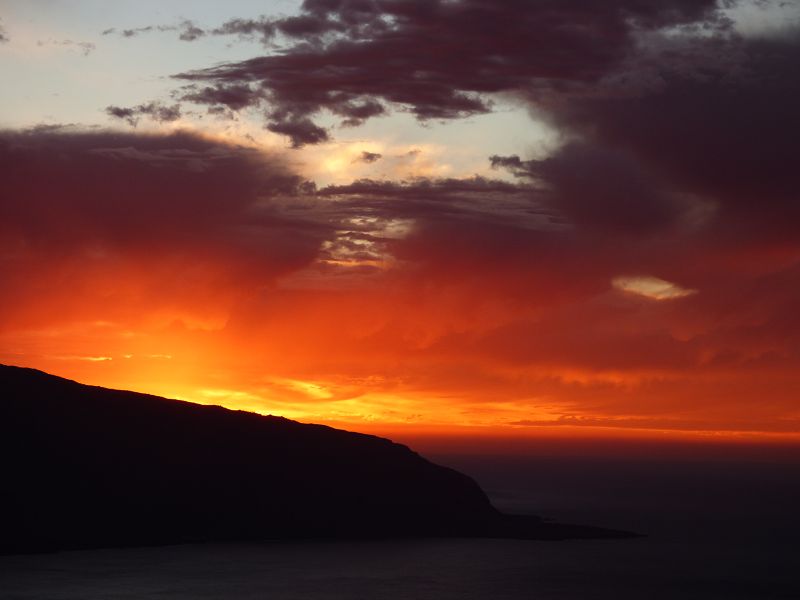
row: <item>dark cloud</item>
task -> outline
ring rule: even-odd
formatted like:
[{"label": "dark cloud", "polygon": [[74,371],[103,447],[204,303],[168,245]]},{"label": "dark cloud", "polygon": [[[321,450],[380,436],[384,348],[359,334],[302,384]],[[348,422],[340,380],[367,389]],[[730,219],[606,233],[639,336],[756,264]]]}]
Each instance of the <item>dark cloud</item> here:
[{"label": "dark cloud", "polygon": [[179,104],[168,106],[158,102],[151,102],[131,107],[120,107],[112,105],[106,107],[105,111],[109,116],[126,121],[133,127],[137,125],[140,117],[146,116],[157,122],[170,122],[175,121],[181,118],[181,110]]},{"label": "dark cloud", "polygon": [[508,168],[515,176],[529,178],[544,185],[543,195],[553,207],[576,225],[608,233],[623,233],[649,235],[677,224],[683,215],[687,217],[693,212],[691,203],[678,194],[667,191],[664,183],[632,154],[618,150],[585,143],[568,143],[546,159],[523,161],[517,156],[490,156],[491,166]]},{"label": "dark cloud", "polygon": [[[793,235],[785,225],[799,218],[796,179],[787,165],[792,163],[800,117],[795,108],[800,102],[800,84],[794,75],[800,67],[800,31],[795,31],[776,37],[714,39],[695,42],[677,50],[671,47],[672,61],[667,55],[656,66],[631,68],[629,84],[616,82],[608,89],[586,97],[564,97],[550,107],[550,114],[560,128],[581,134],[595,145],[626,152],[656,172],[676,190],[700,196],[714,202],[719,210],[718,223],[739,227],[743,225],[754,233],[766,226],[772,234]],[[657,80],[644,86],[634,80],[637,74],[644,80],[644,71]]]},{"label": "dark cloud", "polygon": [[[160,28],[156,28],[152,26],[145,26],[147,27],[133,28],[125,29],[120,31],[120,35],[124,37],[134,37],[142,33],[145,33],[156,30],[161,30]],[[115,31],[113,30],[105,30],[104,33],[108,32],[112,33]]]},{"label": "dark cloud", "polygon": [[354,161],[358,161],[370,164],[376,162],[382,158],[382,154],[365,151],[362,151],[361,155]]},{"label": "dark cloud", "polygon": [[212,30],[213,35],[237,35],[241,37],[252,37],[257,36],[265,44],[272,40],[276,31],[276,27],[272,21],[265,19],[251,20],[253,19],[233,19],[224,23],[223,25]]},{"label": "dark cloud", "polygon": [[123,29],[119,30],[116,28],[107,28],[100,33],[103,35],[107,35],[118,34],[123,37],[129,38],[134,37],[140,34],[162,29],[152,26],[146,26],[144,27]]},{"label": "dark cloud", "polygon": [[5,192],[0,200],[0,272],[7,285],[1,299],[6,321],[34,302],[41,290],[67,285],[75,299],[64,298],[74,310],[104,310],[90,294],[101,294],[105,286],[124,296],[130,282],[132,296],[110,301],[107,309],[114,312],[117,301],[129,308],[139,293],[161,306],[182,298],[191,305],[191,294],[214,295],[214,288],[250,289],[313,261],[328,229],[271,206],[269,202],[303,193],[302,179],[290,171],[280,160],[249,149],[218,143],[187,134],[158,135],[39,130],[0,133],[0,170]]},{"label": "dark cloud", "polygon": [[106,107],[105,112],[110,116],[127,121],[131,126],[135,126],[138,122],[137,111],[133,108],[120,107],[112,105]]},{"label": "dark cloud", "polygon": [[225,107],[231,110],[236,111],[243,109],[252,103],[253,94],[257,92],[247,85],[240,85],[221,85],[198,87],[200,86],[186,86],[179,95],[180,100],[200,104],[208,105],[211,107]]},{"label": "dark cloud", "polygon": [[[75,297],[68,310],[97,310],[96,301],[88,302],[86,294],[97,294],[96,288],[123,289],[130,285],[156,305],[173,302],[193,304],[192,296],[250,292],[279,275],[290,273],[320,260],[380,260],[395,253],[420,265],[437,265],[446,256],[426,256],[417,243],[431,230],[452,228],[451,240],[475,230],[499,231],[496,242],[508,245],[508,237],[522,238],[555,227],[547,210],[536,207],[529,187],[479,178],[382,182],[366,180],[316,190],[277,159],[254,150],[220,143],[187,134],[155,135],[77,131],[71,127],[52,126],[21,132],[4,132],[0,137],[0,171],[6,192],[0,202],[0,269],[10,291],[2,296],[8,320],[34,304],[38,290],[70,280]],[[412,225],[418,234],[403,242],[390,232],[393,227]],[[374,273],[365,269],[357,275],[370,276]],[[335,265],[326,276],[335,276]]]},{"label": "dark cloud", "polygon": [[6,31],[2,25],[2,21],[0,18],[0,43],[5,43],[9,41],[10,41],[10,39],[7,34]]},{"label": "dark cloud", "polygon": [[419,229],[432,224],[451,220],[456,227],[465,222],[484,222],[488,227],[493,223],[502,223],[518,229],[523,232],[532,229],[550,229],[558,218],[541,202],[532,188],[497,180],[474,177],[463,179],[433,179],[421,178],[403,182],[381,180],[361,179],[346,185],[331,185],[316,191],[316,197],[335,199],[338,207],[348,209],[347,218],[371,217],[384,220],[403,219],[413,219]]},{"label": "dark cloud", "polygon": [[360,102],[347,102],[338,105],[333,108],[334,114],[345,117],[341,124],[344,127],[355,127],[361,125],[367,120],[373,117],[385,114],[387,112],[384,106],[377,101],[368,100]]},{"label": "dark cloud", "polygon": [[220,26],[206,31],[210,35],[234,35],[244,38],[254,38],[266,45],[274,44],[277,39],[300,39],[317,44],[321,43],[325,37],[333,33],[351,35],[360,39],[387,29],[387,25],[382,19],[376,19],[376,5],[372,2],[350,2],[327,6],[315,6],[313,2],[306,2],[303,7],[304,13],[300,15],[276,18],[261,17],[256,19],[231,19]]},{"label": "dark cloud", "polygon": [[320,190],[318,194],[327,196],[344,195],[402,197],[416,197],[421,200],[426,199],[449,197],[454,194],[473,193],[483,194],[500,193],[514,194],[519,193],[527,194],[532,190],[528,187],[502,181],[475,176],[471,178],[457,179],[453,178],[439,179],[418,178],[403,182],[384,180],[361,179],[345,185],[331,185]]},{"label": "dark cloud", "polygon": [[116,34],[128,38],[135,37],[139,35],[154,32],[177,32],[179,41],[192,42],[209,35],[218,36],[224,36],[235,35],[245,39],[258,37],[263,44],[268,44],[279,30],[274,21],[265,18],[257,19],[235,19],[230,20],[215,28],[207,29],[200,27],[190,20],[186,20],[176,25],[151,25],[135,28],[118,29],[114,27],[103,30],[102,35]]},{"label": "dark cloud", "polygon": [[194,41],[206,35],[205,31],[190,21],[184,21],[179,27],[179,39],[183,41]]},{"label": "dark cloud", "polygon": [[307,118],[300,118],[293,115],[278,118],[267,124],[266,128],[270,131],[287,136],[291,141],[292,148],[299,148],[308,144],[315,144],[329,140],[330,138],[328,133],[325,129],[314,124],[312,120]]},{"label": "dark cloud", "polygon": [[125,38],[129,38],[136,37],[140,35],[155,32],[178,32],[180,41],[194,41],[206,35],[205,31],[190,20],[186,20],[176,25],[151,25],[134,28],[119,29],[115,27],[107,28],[100,33],[103,35],[118,35]]},{"label": "dark cloud", "polygon": [[[578,258],[580,251],[559,215],[553,213],[530,186],[475,177],[467,179],[418,179],[405,182],[380,181],[365,179],[346,185],[328,186],[317,191],[317,198],[334,200],[340,233],[355,232],[373,236],[372,244],[381,251],[410,266],[417,285],[429,280],[433,286],[459,285],[491,275],[490,295],[508,293],[511,287],[527,288],[535,279],[519,280],[519,269],[536,268],[529,273],[544,271],[551,267],[559,248],[564,251],[559,259],[565,265]],[[403,235],[384,237],[383,228],[403,223],[407,224]]]},{"label": "dark cloud", "polygon": [[[566,2],[514,0],[500,2],[477,0],[418,2],[409,0],[390,2],[304,2],[300,15],[271,21],[234,21],[219,31],[250,34],[260,29],[270,39],[277,32],[287,41],[280,53],[181,74],[177,78],[219,86],[258,84],[249,98],[250,106],[269,105],[271,124],[286,129],[274,115],[290,115],[294,122],[312,118],[323,109],[346,117],[345,124],[358,124],[385,111],[384,103],[403,108],[421,120],[458,118],[491,110],[491,93],[521,92],[530,88],[562,89],[577,85],[593,85],[625,61],[636,48],[641,33],[696,23],[724,27],[713,1],[681,0],[658,2],[623,0],[609,4],[594,4],[576,0]],[[293,139],[295,147],[309,142]]]},{"label": "dark cloud", "polygon": [[45,134],[78,132],[88,130],[84,127],[76,123],[41,123],[24,130],[25,134]]},{"label": "dark cloud", "polygon": [[522,161],[518,155],[506,156],[493,155],[489,157],[492,170],[502,168],[507,169],[517,177],[525,177],[530,176],[530,168],[532,164],[532,161]]},{"label": "dark cloud", "polygon": [[[401,221],[413,222],[419,231],[436,226],[471,229],[492,226],[518,231],[518,236],[561,227],[547,208],[536,204],[535,191],[528,186],[481,178],[428,180],[418,179],[407,182],[360,180],[347,185],[318,189],[289,170],[280,160],[250,149],[219,143],[187,134],[157,135],[81,131],[71,126],[48,125],[21,132],[4,132],[0,138],[0,166],[7,191],[2,204],[3,239],[16,247],[42,250],[42,259],[90,252],[132,254],[162,251],[187,256],[199,251],[206,260],[215,253],[225,256],[233,253],[229,267],[234,272],[260,258],[294,256],[297,245],[307,244],[301,262],[313,259],[323,241],[344,247],[357,238],[368,255],[371,242],[379,245],[382,251],[401,251],[399,241],[378,232],[386,225]],[[120,108],[120,119],[127,114]],[[257,249],[262,240],[265,250]]]}]

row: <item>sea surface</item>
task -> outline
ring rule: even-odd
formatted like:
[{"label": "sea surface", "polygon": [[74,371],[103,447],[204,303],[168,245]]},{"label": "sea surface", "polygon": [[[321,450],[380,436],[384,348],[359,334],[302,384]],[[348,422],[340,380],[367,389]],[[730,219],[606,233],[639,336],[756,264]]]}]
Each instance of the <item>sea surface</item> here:
[{"label": "sea surface", "polygon": [[633,456],[609,458],[438,455],[430,458],[473,475],[499,507],[510,512],[534,513],[560,521],[629,529],[648,535],[639,539],[549,542],[497,540],[433,539],[395,541],[202,544],[147,548],[114,549],[0,557],[0,600],[224,599],[432,599],[549,599],[799,599],[800,595],[800,462],[782,460],[652,459]]}]

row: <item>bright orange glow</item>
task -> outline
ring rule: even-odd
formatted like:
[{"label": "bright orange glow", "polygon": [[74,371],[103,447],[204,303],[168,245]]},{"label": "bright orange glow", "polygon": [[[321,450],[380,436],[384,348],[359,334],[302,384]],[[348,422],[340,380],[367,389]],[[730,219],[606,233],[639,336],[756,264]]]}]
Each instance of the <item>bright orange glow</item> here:
[{"label": "bright orange glow", "polygon": [[[515,185],[479,179],[401,183],[365,180],[345,189],[312,190],[277,157],[195,136],[122,139],[83,134],[57,138],[47,161],[35,163],[42,177],[8,174],[24,203],[12,204],[0,226],[0,362],[37,368],[88,383],[392,435],[449,435],[573,439],[590,435],[622,437],[785,440],[800,437],[800,362],[796,296],[800,246],[789,241],[752,243],[750,249],[700,246],[687,258],[683,244],[673,244],[669,263],[654,251],[647,267],[638,268],[640,239],[584,242],[564,223],[548,221]],[[86,186],[72,175],[77,167],[105,175]],[[79,147],[62,153],[60,143]]]},{"label": "bright orange glow", "polygon": [[[0,362],[30,366],[84,382],[332,425],[404,439],[469,433],[481,437],[579,439],[583,436],[710,439],[797,438],[794,373],[771,367],[745,373],[709,364],[686,374],[683,369],[650,364],[604,367],[604,352],[584,354],[583,346],[552,347],[553,340],[526,340],[537,361],[519,360],[514,356],[519,334],[493,340],[489,348],[476,347],[475,341],[521,319],[537,319],[526,310],[504,305],[501,298],[475,290],[427,290],[406,279],[383,274],[380,280],[364,280],[357,289],[330,290],[282,289],[279,283],[260,298],[181,297],[182,311],[118,305],[110,315],[102,302],[94,306],[89,299],[102,296],[94,290],[119,283],[100,279],[84,283],[88,293],[68,311],[54,311],[55,304],[66,305],[68,298],[53,296],[19,307],[26,329],[4,328]],[[118,277],[129,290],[145,287],[149,283],[132,274]],[[750,401],[768,390],[771,403],[761,408]],[[609,346],[621,360],[627,351]],[[777,407],[785,417],[773,418]],[[103,313],[102,321],[87,319]],[[708,402],[717,395],[725,402]]]}]

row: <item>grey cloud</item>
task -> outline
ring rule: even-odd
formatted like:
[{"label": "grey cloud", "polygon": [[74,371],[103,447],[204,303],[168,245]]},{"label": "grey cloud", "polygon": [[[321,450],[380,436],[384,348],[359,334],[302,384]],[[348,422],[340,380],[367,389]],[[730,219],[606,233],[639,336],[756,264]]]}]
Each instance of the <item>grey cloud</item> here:
[{"label": "grey cloud", "polygon": [[105,111],[109,116],[126,121],[135,128],[141,116],[146,116],[157,122],[168,122],[175,121],[181,118],[181,110],[179,104],[168,106],[158,102],[149,102],[151,103],[142,104],[131,107],[121,107],[113,105],[106,107]]},{"label": "grey cloud", "polygon": [[[180,74],[175,77],[202,85],[225,87],[246,84],[251,89],[246,106],[263,107],[274,130],[297,130],[273,115],[291,115],[291,121],[305,123],[324,110],[344,117],[343,125],[352,126],[386,113],[388,105],[412,112],[419,120],[453,119],[492,111],[492,93],[522,93],[532,89],[566,89],[592,86],[623,63],[636,51],[640,33],[695,23],[721,28],[725,26],[713,0],[673,0],[663,3],[623,0],[607,5],[571,0],[565,2],[510,0],[500,2],[481,0],[415,2],[411,0],[388,2],[354,1],[305,1],[299,15],[285,18],[229,21],[215,32],[257,35],[271,42],[277,35],[285,44],[278,53]],[[307,136],[291,139],[295,148],[313,141]]]},{"label": "grey cloud", "polygon": [[366,163],[372,163],[376,162],[382,158],[382,154],[365,151],[362,151],[360,156],[354,160]]}]

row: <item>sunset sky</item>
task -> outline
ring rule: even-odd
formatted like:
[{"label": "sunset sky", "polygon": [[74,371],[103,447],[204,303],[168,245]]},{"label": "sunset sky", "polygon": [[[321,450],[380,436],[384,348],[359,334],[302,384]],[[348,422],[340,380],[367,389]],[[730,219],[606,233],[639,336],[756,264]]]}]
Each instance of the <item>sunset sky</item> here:
[{"label": "sunset sky", "polygon": [[681,436],[800,440],[800,153],[800,3],[794,1],[618,0],[260,0],[204,1],[0,0],[0,363],[32,367],[88,383],[371,431],[489,432],[499,437],[548,435]]}]

